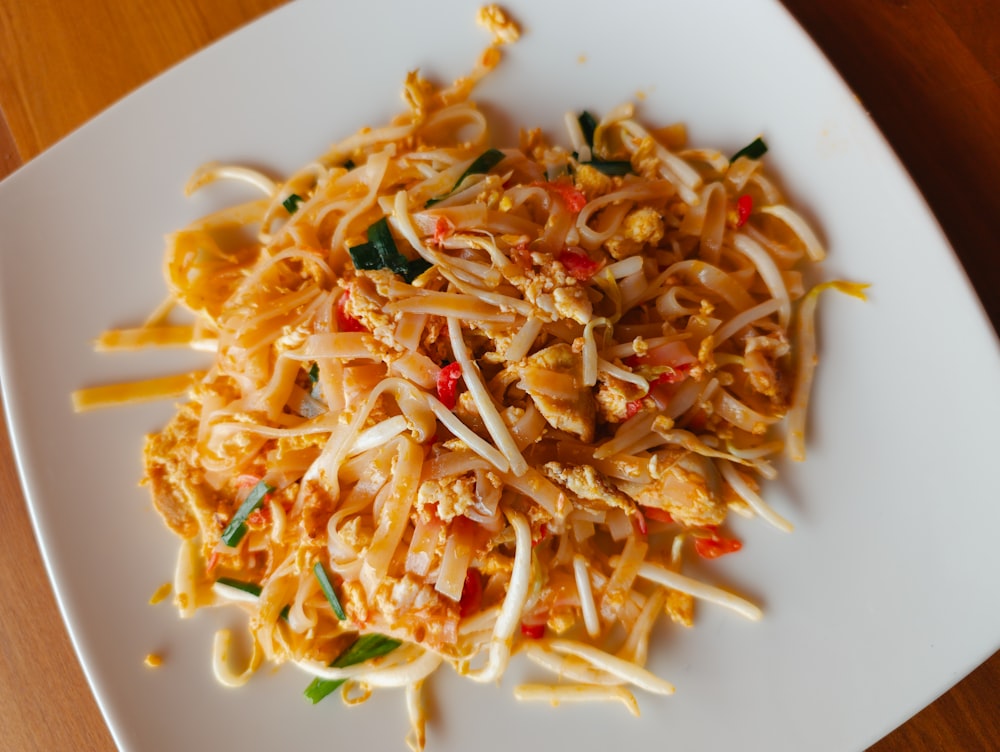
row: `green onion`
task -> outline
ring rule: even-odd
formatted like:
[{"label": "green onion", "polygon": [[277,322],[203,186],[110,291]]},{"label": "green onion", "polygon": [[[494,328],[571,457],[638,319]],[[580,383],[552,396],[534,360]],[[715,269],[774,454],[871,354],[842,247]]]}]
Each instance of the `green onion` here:
[{"label": "green onion", "polygon": [[317,383],[319,379],[319,368],[318,363],[313,363],[308,373],[310,379],[313,384]]},{"label": "green onion", "polygon": [[475,159],[458,180],[453,189],[457,188],[465,179],[471,175],[478,174],[486,174],[494,167],[505,158],[505,153],[492,147]]},{"label": "green onion", "polygon": [[410,284],[411,282],[434,265],[421,257],[408,261],[407,268],[407,272],[404,277]]},{"label": "green onion", "polygon": [[254,486],[229,523],[221,536],[223,542],[230,547],[237,546],[246,533],[246,521],[250,514],[262,505],[264,497],[275,489],[261,480]]},{"label": "green onion", "polygon": [[[360,637],[343,653],[331,663],[331,667],[342,668],[364,662],[387,654],[400,645],[399,641],[377,633],[372,633]],[[340,687],[346,680],[330,680],[316,677],[303,693],[314,705]]]},{"label": "green onion", "polygon": [[[609,176],[622,176],[634,173],[631,163],[627,160],[602,160],[594,154],[591,160],[580,164],[586,164]],[[587,144],[593,151],[594,143],[594,137],[598,123],[591,113],[584,111],[577,118],[582,132]],[[578,159],[578,154],[573,152],[574,159]]]},{"label": "green onion", "polygon": [[759,159],[768,151],[768,147],[760,137],[758,137],[749,144],[738,151],[730,158],[730,162],[734,162],[739,157],[744,156],[753,159]]},{"label": "green onion", "polygon": [[375,248],[385,267],[396,273],[404,276],[408,270],[408,259],[399,252],[393,237],[386,218],[382,217],[367,229],[368,240]]},{"label": "green onion", "polygon": [[[234,579],[226,577],[221,577],[216,580],[216,584],[221,584],[250,594],[259,597],[263,589],[254,583]],[[290,610],[290,605],[286,605],[280,613],[279,616],[286,621]]]},{"label": "green onion", "polygon": [[314,573],[319,583],[321,588],[339,620],[343,621],[347,618],[345,613],[322,562],[317,561],[313,568]]},{"label": "green onion", "polygon": [[598,122],[588,111],[584,111],[578,116],[578,121],[587,144],[592,148],[594,144],[594,136]]},{"label": "green onion", "polygon": [[356,269],[367,270],[387,269],[403,277],[409,283],[432,265],[421,258],[411,260],[399,252],[386,218],[384,216],[367,229],[368,242],[357,245],[348,250]]},{"label": "green onion", "polygon": [[224,585],[259,597],[262,591],[261,587],[254,583],[247,582],[225,577],[221,577],[216,580],[216,583]]},{"label": "green onion", "polygon": [[282,202],[283,207],[291,214],[294,214],[297,210],[298,206],[304,199],[297,194],[293,193]]},{"label": "green onion", "polygon": [[626,160],[603,160],[596,159],[581,164],[586,164],[603,173],[610,176],[623,176],[634,172],[630,161]]},{"label": "green onion", "polygon": [[366,242],[352,247],[348,249],[354,265],[356,269],[363,270],[372,270],[384,268],[382,261],[378,252],[372,244]]},{"label": "green onion", "polygon": [[463,173],[448,193],[429,199],[424,206],[428,207],[443,200],[453,193],[468,176],[476,174],[486,174],[507,156],[502,151],[491,148],[475,159]]}]

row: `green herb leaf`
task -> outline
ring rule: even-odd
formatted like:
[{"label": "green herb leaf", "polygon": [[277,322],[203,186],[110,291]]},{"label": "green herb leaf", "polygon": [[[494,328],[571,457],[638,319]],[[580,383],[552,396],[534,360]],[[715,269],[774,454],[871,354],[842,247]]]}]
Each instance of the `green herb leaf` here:
[{"label": "green herb leaf", "polygon": [[443,200],[455,192],[464,180],[471,175],[478,174],[486,174],[507,156],[501,151],[491,148],[476,158],[462,174],[448,193],[430,199],[426,202],[425,207],[429,207]]},{"label": "green herb leaf", "polygon": [[310,379],[313,384],[317,383],[319,379],[319,368],[318,363],[313,363],[308,373]]},{"label": "green herb leaf", "polygon": [[[399,646],[402,642],[377,633],[371,633],[360,637],[343,653],[330,664],[334,667],[342,668],[364,662],[387,654]],[[305,697],[315,704],[339,688],[346,680],[328,680],[317,677],[310,684],[304,692]]]},{"label": "green herb leaf", "polygon": [[738,151],[730,158],[730,162],[734,162],[739,157],[744,156],[753,159],[759,159],[768,151],[768,147],[760,137],[758,137],[749,144]]},{"label": "green herb leaf", "polygon": [[293,193],[282,202],[283,207],[291,214],[294,214],[297,210],[298,206],[304,199],[297,194]]},{"label": "green herb leaf", "polygon": [[255,485],[228,524],[221,537],[223,542],[230,547],[237,546],[246,533],[246,521],[250,514],[262,505],[264,497],[275,489],[261,480]]},{"label": "green herb leaf", "polygon": [[313,570],[323,592],[339,620],[344,621],[347,617],[322,562],[318,561],[314,565]]},{"label": "green herb leaf", "polygon": [[587,144],[592,148],[594,144],[594,135],[598,124],[596,119],[588,111],[584,111],[578,116],[578,121]]}]

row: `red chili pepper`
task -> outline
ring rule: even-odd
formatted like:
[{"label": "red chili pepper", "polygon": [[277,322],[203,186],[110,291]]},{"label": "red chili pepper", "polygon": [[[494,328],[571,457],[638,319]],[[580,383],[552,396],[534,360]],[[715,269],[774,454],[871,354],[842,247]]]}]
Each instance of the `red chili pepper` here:
[{"label": "red chili pepper", "polygon": [[635,512],[635,523],[639,533],[645,537],[648,533],[646,518],[641,508],[636,507]]},{"label": "red chili pepper", "polygon": [[668,511],[655,507],[647,506],[643,506],[642,509],[643,514],[649,519],[666,523],[672,523],[676,521]]},{"label": "red chili pepper", "polygon": [[651,387],[662,383],[671,384],[678,383],[686,378],[687,372],[691,369],[691,364],[682,364],[668,368],[670,369],[655,376],[650,382]]},{"label": "red chili pepper", "polygon": [[751,215],[753,204],[752,197],[747,194],[743,194],[738,199],[736,203],[736,210],[737,216],[736,227],[742,227],[747,221]]},{"label": "red chili pepper", "polygon": [[436,245],[440,246],[443,242],[454,230],[454,226],[450,220],[444,216],[440,216],[436,222],[432,243]]},{"label": "red chili pepper", "polygon": [[560,253],[557,257],[558,261],[565,266],[570,275],[581,281],[585,281],[589,279],[597,272],[600,267],[600,263],[592,259],[583,251],[567,248]]},{"label": "red chili pepper", "polygon": [[206,574],[211,574],[212,572],[218,564],[221,557],[220,553],[216,551],[212,553],[208,560],[206,568]]},{"label": "red chili pepper", "polygon": [[643,401],[640,399],[638,400],[631,401],[626,404],[626,419],[633,417],[635,415],[643,409]]},{"label": "red chili pepper", "polygon": [[251,474],[242,474],[236,477],[235,483],[236,487],[241,489],[248,488],[257,485],[261,479],[259,476]]},{"label": "red chili pepper", "polygon": [[536,546],[544,540],[548,535],[548,531],[547,526],[543,523],[539,529],[539,535],[537,539],[532,539],[532,547]]},{"label": "red chili pepper", "polygon": [[546,182],[538,184],[556,193],[564,202],[569,210],[574,213],[578,213],[585,207],[588,202],[588,198],[571,184],[563,182]]},{"label": "red chili pepper", "polygon": [[350,294],[347,289],[338,300],[336,308],[336,317],[338,328],[341,332],[363,332],[367,330],[360,322],[348,313],[346,307]]},{"label": "red chili pepper", "polygon": [[698,554],[705,558],[712,559],[728,554],[736,552],[742,548],[742,543],[736,539],[721,538],[714,535],[709,538],[695,538],[695,548]]},{"label": "red chili pepper", "polygon": [[[271,514],[270,507],[262,506],[251,513],[247,518],[246,522],[249,527],[259,529],[263,527],[269,522]],[[264,500],[268,499],[267,495]]]},{"label": "red chili pepper", "polygon": [[461,617],[465,617],[477,611],[481,605],[483,592],[482,578],[480,572],[474,568],[468,568],[459,604],[459,612]]},{"label": "red chili pepper", "polygon": [[546,625],[544,623],[536,624],[528,624],[522,623],[520,629],[522,634],[530,639],[540,639],[544,637]]},{"label": "red chili pepper", "polygon": [[454,362],[442,368],[439,372],[437,379],[437,391],[438,399],[449,409],[453,409],[457,403],[457,383],[462,375],[461,366],[458,362]]}]

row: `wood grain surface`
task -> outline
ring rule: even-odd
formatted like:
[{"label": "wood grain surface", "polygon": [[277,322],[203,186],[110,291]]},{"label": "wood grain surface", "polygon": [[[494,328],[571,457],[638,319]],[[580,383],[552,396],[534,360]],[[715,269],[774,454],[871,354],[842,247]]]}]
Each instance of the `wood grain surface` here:
[{"label": "wood grain surface", "polygon": [[[784,0],[786,6],[816,41],[868,109],[923,192],[966,269],[995,327],[1000,328],[1000,188],[1000,4],[994,0]],[[130,91],[212,41],[282,3],[278,0],[226,0],[211,3],[175,0],[0,0],[0,178],[28,161]],[[114,744],[86,682],[57,609],[30,524],[6,430],[0,429],[0,612],[0,748],[12,750],[114,750]],[[872,748],[876,752],[937,752],[941,750],[1000,750],[1000,657],[998,653],[962,682]]]}]

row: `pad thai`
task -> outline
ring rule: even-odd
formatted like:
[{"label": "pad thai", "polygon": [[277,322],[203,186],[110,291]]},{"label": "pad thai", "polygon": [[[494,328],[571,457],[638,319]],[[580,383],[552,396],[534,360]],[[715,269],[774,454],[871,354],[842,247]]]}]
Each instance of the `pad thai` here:
[{"label": "pad thai", "polygon": [[[793,526],[760,496],[761,481],[775,478],[776,457],[804,458],[805,419],[815,359],[814,311],[820,285],[807,290],[803,271],[825,256],[819,239],[765,173],[762,138],[734,154],[688,146],[683,126],[649,127],[628,104],[603,113],[569,112],[563,138],[524,129],[516,146],[492,147],[487,120],[469,94],[500,58],[497,44],[516,38],[516,27],[493,7],[483,17],[498,35],[471,75],[439,90],[414,71],[405,79],[406,112],[382,127],[362,129],[283,181],[241,166],[206,164],[191,178],[189,193],[221,180],[246,181],[261,197],[206,217],[170,236],[164,265],[171,298],[143,328],[107,332],[99,344],[106,349],[182,344],[215,354],[206,372],[78,392],[77,407],[184,392],[189,396],[166,427],[145,441],[145,479],[158,512],[182,542],[174,583],[175,603],[184,617],[207,605],[237,604],[246,610],[253,649],[248,666],[232,667],[229,632],[217,634],[214,671],[225,684],[242,685],[262,663],[293,663],[314,676],[304,693],[314,703],[338,689],[348,703],[364,700],[375,688],[403,687],[411,723],[410,746],[423,749],[425,738],[421,686],[442,664],[479,683],[497,680],[517,652],[552,672],[552,682],[518,686],[517,698],[553,702],[614,700],[639,713],[633,690],[670,695],[673,685],[646,668],[651,636],[661,621],[691,626],[697,600],[756,621],[762,612],[745,598],[682,573],[688,557],[717,558],[742,548],[725,526],[729,512],[759,518],[785,532]],[[167,324],[174,306],[192,311],[194,324]]]}]

